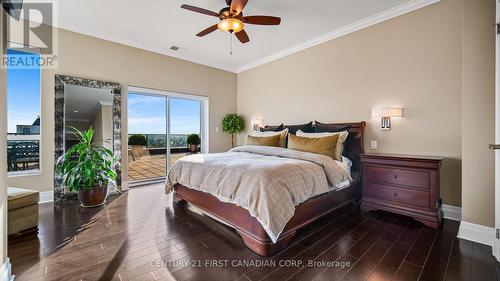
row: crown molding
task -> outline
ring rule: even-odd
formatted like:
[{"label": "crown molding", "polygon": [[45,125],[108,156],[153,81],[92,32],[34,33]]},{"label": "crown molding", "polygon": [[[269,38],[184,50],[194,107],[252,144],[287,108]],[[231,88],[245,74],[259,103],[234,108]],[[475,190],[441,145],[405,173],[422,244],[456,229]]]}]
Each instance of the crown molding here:
[{"label": "crown molding", "polygon": [[360,30],[399,16],[419,9],[438,2],[442,0],[411,0],[400,5],[363,19],[348,25],[344,26],[322,35],[285,49],[242,66],[234,68],[197,58],[193,58],[188,55],[181,52],[176,52],[160,48],[147,45],[136,41],[115,36],[99,31],[88,30],[79,26],[68,23],[59,21],[56,27],[66,30],[120,44],[129,46],[159,54],[168,56],[213,68],[235,73],[240,73],[245,71],[267,63],[287,56],[318,45],[333,39],[341,37]]},{"label": "crown molding", "polygon": [[112,102],[104,101],[99,101],[98,103],[102,106],[112,106],[113,104]]},{"label": "crown molding", "polygon": [[442,0],[412,0],[405,3],[372,16],[363,19],[348,25],[341,27],[330,32],[311,39],[263,58],[243,66],[237,68],[237,74],[245,71],[270,62],[290,55],[326,42],[349,34],[374,25],[427,6],[438,2]]},{"label": "crown molding", "polygon": [[57,28],[77,33],[120,44],[132,47],[167,56],[187,61],[205,66],[214,68],[234,73],[236,73],[237,68],[233,68],[200,59],[192,58],[186,54],[182,54],[182,48],[181,53],[147,45],[136,41],[123,38],[116,36],[111,35],[100,31],[95,31],[86,29],[79,26],[64,22],[59,21],[59,24],[57,24]]}]

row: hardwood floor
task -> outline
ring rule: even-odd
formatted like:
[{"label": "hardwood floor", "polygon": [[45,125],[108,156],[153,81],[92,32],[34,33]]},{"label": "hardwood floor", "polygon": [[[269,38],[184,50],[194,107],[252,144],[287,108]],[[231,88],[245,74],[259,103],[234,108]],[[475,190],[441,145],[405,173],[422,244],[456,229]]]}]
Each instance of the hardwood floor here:
[{"label": "hardwood floor", "polygon": [[231,229],[199,213],[195,209],[173,204],[171,196],[163,194],[163,185],[151,185],[126,192],[101,209],[83,209],[75,202],[67,202],[63,205],[40,204],[40,233],[9,238],[9,254],[17,280],[204,280],[405,280],[496,280],[495,263],[490,247],[456,238],[458,223],[446,219],[441,229],[433,230],[405,217],[385,213],[361,212],[354,208],[345,208],[337,211],[308,226],[294,237],[291,247],[272,258],[261,258],[246,248],[238,235]]}]

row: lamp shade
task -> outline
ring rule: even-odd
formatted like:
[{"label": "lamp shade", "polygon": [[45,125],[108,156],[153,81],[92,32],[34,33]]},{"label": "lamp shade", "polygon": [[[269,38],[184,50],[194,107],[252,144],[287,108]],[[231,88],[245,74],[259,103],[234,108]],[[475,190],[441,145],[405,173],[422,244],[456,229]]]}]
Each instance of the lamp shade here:
[{"label": "lamp shade", "polygon": [[262,127],[263,123],[263,119],[261,118],[253,118],[251,121],[251,123],[253,127],[254,131],[260,131],[258,130]]},{"label": "lamp shade", "polygon": [[218,25],[218,29],[222,31],[232,33],[237,33],[244,29],[244,24],[241,20],[234,18],[225,18],[227,19],[223,19]]},{"label": "lamp shade", "polygon": [[372,109],[372,117],[403,117],[403,108],[382,108],[380,109]]}]

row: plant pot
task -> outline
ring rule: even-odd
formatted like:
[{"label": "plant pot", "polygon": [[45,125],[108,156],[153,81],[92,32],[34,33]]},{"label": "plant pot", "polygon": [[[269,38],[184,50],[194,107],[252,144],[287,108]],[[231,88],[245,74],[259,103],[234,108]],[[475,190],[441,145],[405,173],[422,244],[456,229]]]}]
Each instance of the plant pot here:
[{"label": "plant pot", "polygon": [[189,152],[192,153],[197,153],[198,149],[198,145],[194,144],[189,144],[188,147]]},{"label": "plant pot", "polygon": [[78,197],[81,203],[82,208],[83,207],[96,207],[104,205],[106,203],[106,199],[108,194],[108,189],[107,185],[103,186],[96,186],[91,189],[87,190],[80,189],[78,192]]}]

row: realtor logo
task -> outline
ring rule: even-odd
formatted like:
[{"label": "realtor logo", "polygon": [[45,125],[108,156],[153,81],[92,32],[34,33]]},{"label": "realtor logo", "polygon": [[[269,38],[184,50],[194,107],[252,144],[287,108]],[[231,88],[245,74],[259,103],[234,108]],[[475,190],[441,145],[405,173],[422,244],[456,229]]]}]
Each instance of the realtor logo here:
[{"label": "realtor logo", "polygon": [[35,2],[24,2],[21,0],[0,0],[2,7],[6,12],[4,15],[2,25],[2,38],[3,50],[1,68],[15,69],[26,68],[31,68],[50,69],[57,68],[57,33],[56,22],[55,3],[50,0],[39,1]]}]

